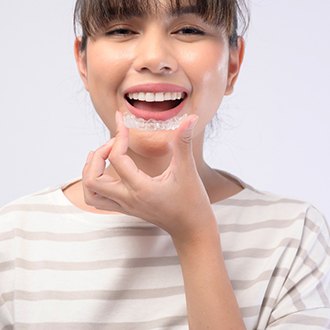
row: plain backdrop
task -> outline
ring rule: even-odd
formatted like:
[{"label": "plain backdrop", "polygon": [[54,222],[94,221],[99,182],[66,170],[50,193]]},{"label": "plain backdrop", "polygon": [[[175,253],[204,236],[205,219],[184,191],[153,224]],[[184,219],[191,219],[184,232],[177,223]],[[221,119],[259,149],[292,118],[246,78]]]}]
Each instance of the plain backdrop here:
[{"label": "plain backdrop", "polygon": [[[251,0],[250,4],[251,10],[251,24],[246,37],[246,57],[234,95],[227,98],[219,112],[219,121],[208,140],[205,155],[211,165],[228,171],[261,190],[271,191],[285,196],[310,201],[330,220],[330,205],[328,188],[330,184],[329,170],[330,166],[330,101],[330,36],[330,0]],[[73,54],[73,40],[72,17],[74,0],[17,0],[0,0],[0,109],[1,113],[0,126],[1,159],[0,176],[0,205],[22,196],[50,186],[55,186],[80,176],[88,152],[105,142],[108,137],[107,132],[96,115],[76,71]]]}]

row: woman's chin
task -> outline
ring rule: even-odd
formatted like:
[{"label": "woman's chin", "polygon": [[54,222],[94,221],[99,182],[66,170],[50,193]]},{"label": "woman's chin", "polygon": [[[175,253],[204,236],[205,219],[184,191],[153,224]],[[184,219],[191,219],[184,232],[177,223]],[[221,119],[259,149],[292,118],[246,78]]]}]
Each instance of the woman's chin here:
[{"label": "woman's chin", "polygon": [[171,153],[171,143],[174,137],[174,131],[144,131],[136,129],[130,129],[129,140],[129,146],[131,150],[135,153],[140,155],[144,157],[151,157],[149,158],[166,156]]}]

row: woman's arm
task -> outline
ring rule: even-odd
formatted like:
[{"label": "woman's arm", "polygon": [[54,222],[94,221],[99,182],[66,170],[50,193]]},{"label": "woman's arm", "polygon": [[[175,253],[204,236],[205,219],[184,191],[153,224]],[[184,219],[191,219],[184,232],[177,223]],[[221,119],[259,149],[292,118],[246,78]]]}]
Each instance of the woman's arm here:
[{"label": "woman's arm", "polygon": [[204,236],[202,235],[189,243],[174,242],[177,250],[181,265],[183,274],[186,296],[189,326],[190,330],[209,329],[234,329],[236,330],[245,329],[240,313],[226,269],[221,251],[220,238],[215,227],[213,231]]}]

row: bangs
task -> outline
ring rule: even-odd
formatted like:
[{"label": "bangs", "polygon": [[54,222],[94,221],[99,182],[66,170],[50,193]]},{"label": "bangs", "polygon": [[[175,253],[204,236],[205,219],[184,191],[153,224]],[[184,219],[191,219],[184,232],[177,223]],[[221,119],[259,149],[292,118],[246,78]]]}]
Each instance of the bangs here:
[{"label": "bangs", "polygon": [[78,26],[83,39],[92,37],[99,33],[105,33],[112,21],[117,20],[128,19],[135,16],[142,17],[155,14],[160,10],[164,10],[174,15],[178,15],[186,13],[193,13],[198,15],[210,24],[217,26],[225,30],[230,37],[235,36],[240,21],[244,31],[245,31],[247,20],[244,14],[246,6],[244,1],[236,0],[168,0],[165,4],[158,0],[77,0],[74,13],[74,24],[76,35]]},{"label": "bangs", "polygon": [[75,10],[75,22],[79,24],[82,30],[82,34],[91,37],[99,33],[104,32],[111,23],[116,20],[128,19],[134,16],[144,16],[151,11],[152,8],[156,8],[157,0],[77,0]]}]

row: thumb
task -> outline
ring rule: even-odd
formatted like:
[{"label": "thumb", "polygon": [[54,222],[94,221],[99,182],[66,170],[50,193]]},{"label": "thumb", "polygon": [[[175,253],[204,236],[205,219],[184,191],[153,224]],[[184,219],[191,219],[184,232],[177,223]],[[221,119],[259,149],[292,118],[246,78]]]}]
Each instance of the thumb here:
[{"label": "thumb", "polygon": [[174,139],[173,154],[173,158],[178,162],[185,162],[190,161],[193,156],[192,151],[192,144],[194,127],[196,126],[199,117],[196,115],[190,115],[187,119],[183,121],[177,131]]}]

